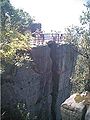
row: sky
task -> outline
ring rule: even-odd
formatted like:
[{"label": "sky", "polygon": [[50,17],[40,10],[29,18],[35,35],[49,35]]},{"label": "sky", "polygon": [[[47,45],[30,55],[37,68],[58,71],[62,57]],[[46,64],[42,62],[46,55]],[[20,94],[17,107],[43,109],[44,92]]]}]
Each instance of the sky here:
[{"label": "sky", "polygon": [[35,18],[36,22],[38,22],[42,24],[42,30],[44,30],[46,32],[50,32],[52,30],[59,31],[63,32],[66,27],[71,25],[74,24],[72,25],[77,25],[81,24],[79,22],[79,18],[82,12],[83,8],[83,0],[10,0],[11,4],[16,8],[22,9],[27,12],[31,15],[31,17]]}]

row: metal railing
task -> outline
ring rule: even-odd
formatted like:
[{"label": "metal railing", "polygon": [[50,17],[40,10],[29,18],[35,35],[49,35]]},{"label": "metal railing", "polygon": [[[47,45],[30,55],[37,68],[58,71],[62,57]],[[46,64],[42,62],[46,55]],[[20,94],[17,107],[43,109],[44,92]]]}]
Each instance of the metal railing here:
[{"label": "metal railing", "polygon": [[42,33],[40,34],[36,34],[32,35],[34,36],[34,38],[32,42],[33,45],[43,45],[50,41],[56,41],[54,42],[59,43],[63,41],[63,34],[53,33],[43,33],[45,34]]}]

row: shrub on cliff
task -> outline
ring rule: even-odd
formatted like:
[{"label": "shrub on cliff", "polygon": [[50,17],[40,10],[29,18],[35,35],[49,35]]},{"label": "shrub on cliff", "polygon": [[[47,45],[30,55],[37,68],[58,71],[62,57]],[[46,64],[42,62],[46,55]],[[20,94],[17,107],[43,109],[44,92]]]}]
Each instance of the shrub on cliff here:
[{"label": "shrub on cliff", "polygon": [[17,53],[17,51],[25,51],[29,49],[30,49],[30,45],[29,43],[32,38],[31,34],[29,34],[30,32],[29,33],[25,33],[25,32],[28,28],[32,22],[33,21],[28,13],[27,13],[22,10],[17,10],[11,5],[9,0],[2,0],[0,4],[1,10],[1,22],[0,26],[1,30],[0,37],[1,35],[0,50],[1,66],[1,70],[3,71],[6,66],[6,64],[14,64],[18,61],[22,61],[23,58],[24,60],[26,56],[25,55],[19,56]]},{"label": "shrub on cliff", "polygon": [[76,89],[74,89],[76,93],[77,90],[82,92],[84,90],[84,86],[85,86],[85,90],[86,90],[90,91],[90,2],[88,1],[86,5],[84,5],[86,9],[87,10],[83,11],[81,17],[80,15],[80,19],[81,27],[77,26],[73,26],[69,27],[66,29],[65,40],[68,42],[73,44],[77,46],[78,50],[79,51],[77,51],[79,55],[78,56],[77,62],[74,75],[73,76],[73,80],[74,86],[72,86]]}]

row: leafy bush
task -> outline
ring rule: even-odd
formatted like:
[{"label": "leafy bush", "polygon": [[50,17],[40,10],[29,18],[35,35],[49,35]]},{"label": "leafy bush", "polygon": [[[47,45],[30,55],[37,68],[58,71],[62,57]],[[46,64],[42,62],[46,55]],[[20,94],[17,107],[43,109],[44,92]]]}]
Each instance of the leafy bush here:
[{"label": "leafy bush", "polygon": [[32,49],[31,48],[29,43],[32,38],[32,37],[27,35],[27,34],[24,35],[20,33],[15,30],[11,31],[12,30],[5,32],[1,34],[1,47],[0,52],[1,64],[2,62],[1,67],[2,67],[1,69],[3,70],[5,66],[5,64],[17,64],[15,63],[20,62],[25,59],[26,59],[26,55],[24,54],[21,56],[20,57],[17,53],[17,51],[24,51],[25,54],[25,51]]},{"label": "leafy bush", "polygon": [[18,103],[14,108],[8,108],[2,109],[2,115],[1,116],[2,120],[31,120],[30,115],[30,114],[26,108],[26,105],[22,103]]}]

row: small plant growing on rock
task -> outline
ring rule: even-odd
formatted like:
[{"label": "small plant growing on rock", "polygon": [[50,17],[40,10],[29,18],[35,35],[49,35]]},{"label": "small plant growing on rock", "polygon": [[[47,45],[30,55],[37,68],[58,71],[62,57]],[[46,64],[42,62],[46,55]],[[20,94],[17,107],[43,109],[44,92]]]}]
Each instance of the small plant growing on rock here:
[{"label": "small plant growing on rock", "polygon": [[85,92],[87,93],[83,95],[78,93],[74,99],[77,103],[79,103],[83,101],[85,105],[90,105],[90,93],[89,92]]}]

